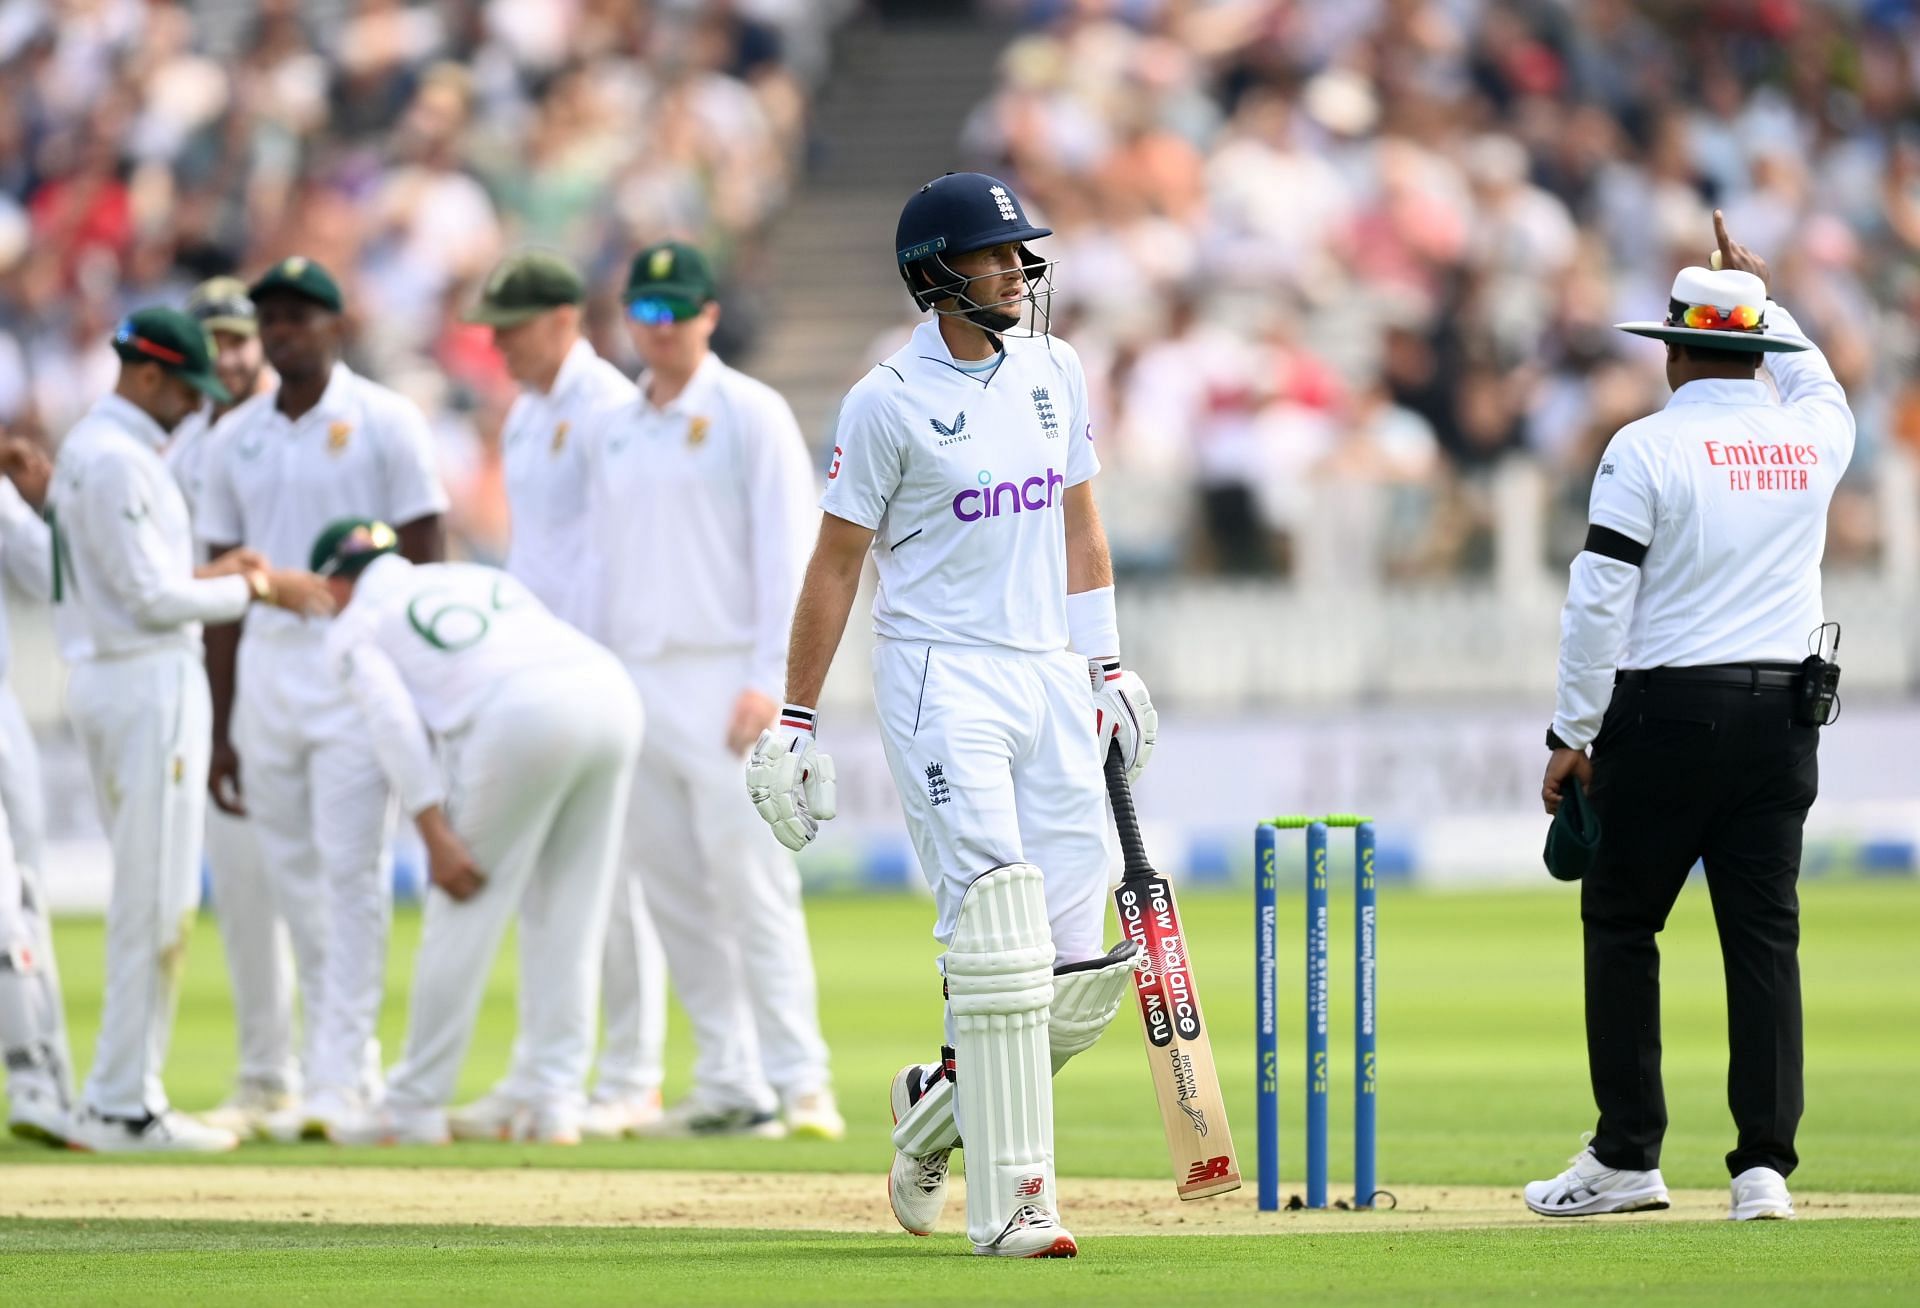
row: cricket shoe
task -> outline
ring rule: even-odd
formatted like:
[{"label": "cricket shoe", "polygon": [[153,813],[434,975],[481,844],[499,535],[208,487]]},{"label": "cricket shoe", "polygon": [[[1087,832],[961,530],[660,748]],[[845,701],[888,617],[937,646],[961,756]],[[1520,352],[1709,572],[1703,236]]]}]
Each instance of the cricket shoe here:
[{"label": "cricket shoe", "polygon": [[582,1139],[581,1123],[582,1113],[576,1106],[564,1103],[536,1103],[526,1107],[513,1123],[511,1139],[517,1142],[567,1146],[578,1145]]},{"label": "cricket shoe", "polygon": [[773,1110],[744,1107],[715,1108],[690,1096],[664,1111],[654,1123],[633,1130],[633,1134],[646,1138],[699,1138],[744,1137],[773,1140],[782,1138],[788,1133],[786,1124]]},{"label": "cricket shoe", "polygon": [[845,1139],[846,1122],[838,1110],[834,1095],[829,1089],[793,1096],[785,1105],[785,1120],[788,1134],[793,1138],[838,1141]]},{"label": "cricket shoe", "polygon": [[1077,1243],[1050,1210],[1037,1205],[1024,1205],[1017,1209],[1000,1235],[990,1244],[975,1244],[972,1251],[977,1255],[1019,1258],[1069,1258],[1077,1256]]},{"label": "cricket shoe", "polygon": [[657,1088],[634,1095],[596,1099],[588,1104],[580,1119],[579,1130],[583,1139],[600,1140],[618,1140],[641,1132],[657,1123],[662,1116],[661,1093]]},{"label": "cricket shoe", "polygon": [[140,1153],[157,1152],[212,1153],[230,1151],[238,1147],[239,1138],[231,1132],[206,1126],[194,1118],[174,1110],[135,1118],[106,1116],[90,1108],[83,1108],[75,1117],[67,1145],[78,1151],[100,1153]]},{"label": "cricket shoe", "polygon": [[233,1133],[244,1141],[264,1136],[269,1118],[295,1107],[297,1101],[293,1095],[275,1085],[257,1080],[243,1079],[237,1085],[233,1094],[222,1104],[197,1116],[204,1125]]},{"label": "cricket shoe", "polygon": [[1794,1218],[1795,1214],[1784,1176],[1775,1169],[1764,1167],[1751,1168],[1732,1178],[1729,1219],[1737,1221],[1756,1220],[1785,1220]]},{"label": "cricket shoe", "polygon": [[404,1108],[384,1105],[377,1108],[367,1109],[328,1122],[327,1139],[340,1146],[394,1146],[405,1145],[444,1146],[452,1140],[445,1111],[437,1108]]},{"label": "cricket shoe", "polygon": [[[927,1236],[935,1230],[946,1200],[951,1148],[941,1148],[916,1156],[896,1149],[888,1180],[889,1199],[898,1223],[912,1235]],[[893,1079],[891,1089],[891,1109],[895,1125],[924,1094],[924,1078],[940,1065],[915,1063],[902,1068]]]},{"label": "cricket shoe", "polygon": [[514,1139],[528,1108],[521,1100],[504,1094],[496,1090],[469,1104],[449,1110],[445,1116],[452,1138],[461,1141],[509,1141]]},{"label": "cricket shoe", "polygon": [[1524,1190],[1525,1203],[1533,1212],[1548,1216],[1577,1216],[1663,1210],[1671,1204],[1660,1170],[1643,1171],[1609,1168],[1598,1160],[1589,1146],[1571,1159],[1569,1168],[1554,1179],[1526,1183]]},{"label": "cricket shoe", "polygon": [[72,1113],[60,1094],[51,1086],[41,1086],[16,1073],[8,1087],[9,1101],[8,1126],[10,1133],[21,1139],[36,1141],[55,1147],[65,1147],[69,1142],[73,1129]]},{"label": "cricket shoe", "polygon": [[368,1101],[359,1091],[335,1088],[323,1088],[287,1109],[267,1115],[259,1134],[275,1143],[292,1143],[329,1140],[334,1126],[356,1121],[367,1111]]}]

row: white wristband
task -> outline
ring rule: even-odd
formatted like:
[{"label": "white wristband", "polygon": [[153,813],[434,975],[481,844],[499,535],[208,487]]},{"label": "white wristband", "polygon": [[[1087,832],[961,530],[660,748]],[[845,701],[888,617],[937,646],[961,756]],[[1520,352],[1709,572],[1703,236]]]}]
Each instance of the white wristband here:
[{"label": "white wristband", "polygon": [[1066,607],[1070,649],[1091,659],[1118,659],[1120,650],[1114,587],[1110,585],[1096,589],[1066,595]]},{"label": "white wristband", "polygon": [[805,733],[809,736],[815,736],[817,713],[813,708],[790,704],[784,704],[777,719],[778,725],[783,728]]}]

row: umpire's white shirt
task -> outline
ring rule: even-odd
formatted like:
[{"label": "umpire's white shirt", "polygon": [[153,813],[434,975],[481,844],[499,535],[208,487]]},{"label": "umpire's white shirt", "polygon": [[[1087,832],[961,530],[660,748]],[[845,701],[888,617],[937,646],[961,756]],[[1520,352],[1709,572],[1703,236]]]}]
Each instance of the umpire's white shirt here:
[{"label": "umpire's white shirt", "polygon": [[574,343],[547,392],[523,391],[509,411],[503,429],[503,461],[512,532],[505,567],[557,616],[580,627],[585,622],[590,582],[587,472],[582,448],[587,418],[600,409],[632,402],[637,394],[633,383],[582,339]]},{"label": "umpire's white shirt", "polygon": [[114,394],[97,402],[67,436],[59,452],[48,504],[53,525],[55,628],[61,652],[68,661],[123,656],[168,647],[197,650],[201,623],[235,621],[247,610],[251,593],[243,576],[196,580],[193,539],[186,503],[160,454],[168,434],[136,405]]},{"label": "umpire's white shirt", "polygon": [[745,687],[755,687],[777,702],[783,696],[787,633],[812,539],[811,502],[813,481],[807,451],[791,409],[777,391],[707,355],[680,394],[662,407],[646,400],[644,386],[632,402],[596,414],[586,452],[597,582],[591,631],[629,666],[668,655],[729,654],[747,657]]},{"label": "umpire's white shirt", "polygon": [[909,343],[855,384],[841,410],[828,486],[820,504],[830,514],[877,532],[871,549],[879,572],[873,627],[881,638],[991,646],[1038,654],[1067,648],[1064,492],[1098,473],[1081,364],[1071,346],[1055,338],[1006,339],[1004,359],[992,374],[969,374],[953,359],[934,320],[918,326]]},{"label": "umpire's white shirt", "polygon": [[[446,510],[449,503],[437,477],[430,431],[418,407],[394,392],[337,364],[318,404],[294,421],[277,410],[278,385],[242,403],[223,418],[212,432],[195,534],[207,544],[244,544],[264,553],[277,568],[307,568],[313,543],[328,524],[346,516],[372,517],[399,526]],[[317,638],[324,627],[284,610],[263,610],[248,619],[248,637],[304,631]]]},{"label": "umpire's white shirt", "polygon": [[463,731],[508,678],[535,670],[563,685],[579,665],[612,665],[603,649],[549,612],[523,584],[501,570],[468,563],[415,565],[395,554],[374,560],[361,574],[351,601],[331,625],[326,637],[327,659],[358,705],[370,731],[374,750],[399,794],[405,812],[412,815],[446,798],[428,735],[441,739]]},{"label": "umpire's white shirt", "polygon": [[[1810,638],[1824,620],[1820,577],[1828,504],[1854,450],[1855,424],[1843,391],[1820,351],[1767,354],[1765,363],[1780,396],[1775,403],[1762,380],[1698,380],[1679,387],[1664,410],[1620,429],[1601,458],[1590,500],[1589,521],[1648,547],[1640,566],[1587,551],[1575,556],[1563,622],[1555,732],[1570,746],[1582,749],[1594,739],[1612,693],[1615,670],[1744,663],[1798,663],[1811,651]],[[1806,340],[1789,312],[1771,303],[1766,312],[1769,334]]]}]

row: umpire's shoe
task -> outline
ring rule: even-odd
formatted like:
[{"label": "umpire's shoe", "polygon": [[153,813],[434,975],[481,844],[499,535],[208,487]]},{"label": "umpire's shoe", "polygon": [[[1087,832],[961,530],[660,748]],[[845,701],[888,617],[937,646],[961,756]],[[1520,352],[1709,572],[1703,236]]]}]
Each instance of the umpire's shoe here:
[{"label": "umpire's shoe", "polygon": [[1784,1176],[1774,1168],[1756,1167],[1748,1169],[1732,1179],[1729,1220],[1788,1220],[1795,1216]]},{"label": "umpire's shoe", "polygon": [[1553,1179],[1527,1183],[1523,1190],[1527,1207],[1541,1215],[1561,1217],[1662,1210],[1671,1205],[1660,1170],[1640,1171],[1610,1168],[1599,1161],[1589,1146],[1573,1158],[1568,1169]]},{"label": "umpire's shoe", "polygon": [[[925,1236],[934,1232],[946,1201],[951,1148],[938,1148],[917,1156],[896,1149],[887,1184],[892,1209],[900,1225],[911,1234]],[[912,1064],[900,1069],[891,1084],[891,1109],[895,1125],[924,1094],[928,1078],[939,1072],[940,1064]]]}]

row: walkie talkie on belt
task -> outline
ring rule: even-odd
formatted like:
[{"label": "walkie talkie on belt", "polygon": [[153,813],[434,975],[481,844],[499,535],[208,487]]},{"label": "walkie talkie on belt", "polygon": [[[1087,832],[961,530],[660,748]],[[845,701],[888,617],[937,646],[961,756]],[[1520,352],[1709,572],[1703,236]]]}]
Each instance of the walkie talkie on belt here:
[{"label": "walkie talkie on belt", "polygon": [[[1795,687],[1792,720],[1796,725],[1820,727],[1829,724],[1838,716],[1839,702],[1837,692],[1841,670],[1836,658],[1840,637],[1840,623],[1830,622],[1819,626],[1809,638],[1814,651],[1802,662]],[[1829,631],[1831,635],[1831,646],[1826,645]]]}]

